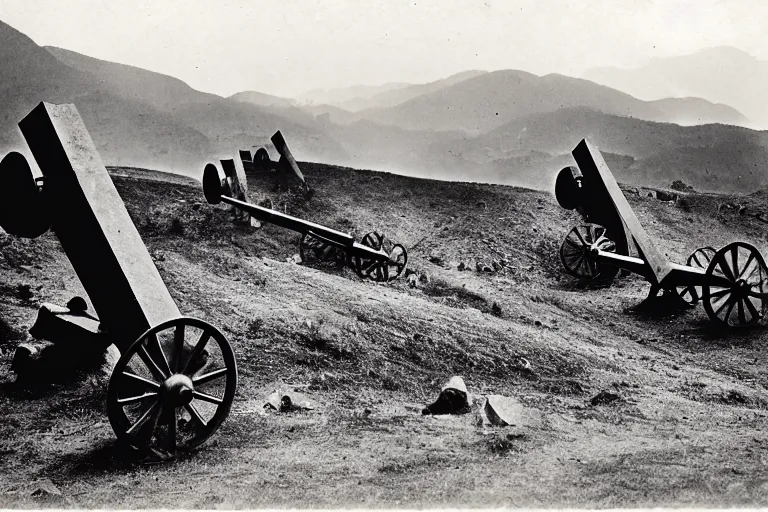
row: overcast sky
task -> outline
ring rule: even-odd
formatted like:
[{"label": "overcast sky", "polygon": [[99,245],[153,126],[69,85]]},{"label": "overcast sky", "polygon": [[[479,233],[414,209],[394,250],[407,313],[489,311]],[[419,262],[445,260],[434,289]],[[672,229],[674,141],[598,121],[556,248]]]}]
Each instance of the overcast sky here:
[{"label": "overcast sky", "polygon": [[737,47],[768,61],[768,0],[511,0],[257,0],[0,0],[0,19],[31,37],[37,44],[57,46],[107,60],[134,65],[178,77],[197,89],[226,96],[239,91],[254,90],[285,96],[296,95],[309,89],[392,82],[426,82],[468,69],[520,69],[539,74],[555,72],[579,77],[588,67],[610,65],[633,68],[651,57],[677,55],[724,44]]}]

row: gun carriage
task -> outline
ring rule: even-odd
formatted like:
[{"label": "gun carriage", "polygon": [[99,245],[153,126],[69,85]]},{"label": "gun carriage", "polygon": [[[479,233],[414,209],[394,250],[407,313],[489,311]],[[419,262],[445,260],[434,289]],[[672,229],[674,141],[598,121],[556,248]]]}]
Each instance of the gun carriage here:
[{"label": "gun carriage", "polygon": [[376,232],[367,233],[359,244],[353,236],[309,221],[304,220],[270,209],[258,206],[233,197],[233,180],[214,164],[207,164],[203,174],[203,187],[206,200],[211,204],[225,203],[246,212],[256,219],[297,232],[301,234],[300,251],[302,261],[309,263],[329,263],[336,266],[349,265],[361,278],[381,282],[392,281],[401,275],[407,264],[407,251],[402,245],[393,243],[386,237]]},{"label": "gun carriage", "polygon": [[[12,151],[0,163],[0,224],[9,234],[32,238],[40,236],[50,229],[55,233],[89,297],[98,317],[72,312],[60,316],[66,327],[79,333],[81,343],[86,343],[88,333],[103,335],[122,353],[110,378],[107,393],[107,410],[110,423],[118,439],[139,450],[149,450],[167,455],[199,446],[217,430],[229,413],[237,386],[237,371],[234,353],[224,335],[212,325],[199,319],[182,316],[154,264],[115,187],[75,106],[41,103],[18,124],[43,177],[35,177],[25,156]],[[54,342],[63,330],[41,322],[44,317],[43,308],[31,332]]]},{"label": "gun carriage", "polygon": [[724,326],[735,327],[754,325],[764,321],[768,302],[768,268],[758,249],[744,242],[733,242],[718,250],[708,247],[697,248],[688,258],[684,266],[667,260],[643,228],[597,148],[584,138],[572,152],[577,165],[562,169],[556,178],[555,193],[559,205],[568,210],[577,210],[586,221],[570,230],[561,244],[560,259],[566,271],[579,279],[610,284],[621,269],[640,275],[651,284],[651,297],[662,291],[680,298],[691,308],[701,301],[711,320]]}]

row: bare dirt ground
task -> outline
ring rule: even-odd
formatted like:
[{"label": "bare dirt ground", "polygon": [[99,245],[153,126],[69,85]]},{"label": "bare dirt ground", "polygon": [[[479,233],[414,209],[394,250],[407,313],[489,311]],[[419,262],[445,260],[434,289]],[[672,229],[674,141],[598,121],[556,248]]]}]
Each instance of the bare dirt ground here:
[{"label": "bare dirt ground", "polygon": [[[768,401],[764,330],[716,331],[701,307],[672,317],[644,317],[630,311],[647,293],[648,285],[634,276],[621,277],[611,288],[587,290],[561,272],[557,251],[562,237],[578,219],[559,208],[551,194],[509,187],[437,182],[303,163],[302,169],[317,193],[309,200],[273,196],[275,208],[358,235],[377,228],[409,248],[409,267],[430,276],[430,282],[411,290],[403,279],[392,284],[363,283],[352,271],[326,272],[285,261],[298,251],[298,235],[270,225],[258,230],[232,225],[224,208],[206,205],[198,182],[135,169],[111,169],[112,176],[181,311],[219,326],[232,343],[238,360],[240,384],[231,415],[212,439],[196,452],[162,464],[143,464],[116,443],[105,411],[107,374],[98,371],[77,381],[26,389],[16,385],[9,365],[16,345],[26,339],[40,302],[64,303],[83,290],[53,234],[31,241],[0,235],[0,503],[7,507],[213,508],[222,507],[435,507],[458,506],[608,507],[765,505],[768,501]],[[767,252],[764,222],[732,210],[717,214],[717,205],[730,199],[749,205],[749,213],[766,206],[762,195],[744,199],[692,194],[686,207],[630,194],[629,199],[646,228],[672,261],[681,262],[697,247],[744,240]],[[495,428],[482,423],[477,412],[447,417],[422,417],[420,409],[435,399],[443,383],[454,374],[463,376],[478,405],[487,393],[517,397],[528,409],[520,426]],[[262,412],[263,398],[281,384],[292,385],[317,403],[316,410],[283,414]],[[496,258],[506,252],[513,267],[502,273],[476,273],[475,262]],[[267,197],[255,179],[249,184],[254,202]],[[593,398],[607,390],[619,399],[593,405]],[[472,271],[457,271],[458,262],[468,263]]]}]

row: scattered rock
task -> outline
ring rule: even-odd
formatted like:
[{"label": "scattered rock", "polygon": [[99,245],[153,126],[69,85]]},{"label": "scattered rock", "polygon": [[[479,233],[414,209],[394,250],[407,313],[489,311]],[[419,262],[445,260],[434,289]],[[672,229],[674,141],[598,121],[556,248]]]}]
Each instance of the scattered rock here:
[{"label": "scattered rock", "polygon": [[463,261],[459,263],[457,267],[457,270],[462,271],[467,269],[467,266]]},{"label": "scattered rock", "polygon": [[302,262],[301,257],[298,253],[297,253],[293,255],[293,256],[286,259],[286,262],[291,263],[298,264]]},{"label": "scattered rock", "polygon": [[257,219],[253,217],[251,217],[250,222],[251,227],[258,229],[262,227],[262,222]]},{"label": "scattered rock", "polygon": [[603,405],[607,405],[617,401],[621,401],[623,400],[619,394],[608,391],[602,391],[591,399],[590,403],[594,406]]},{"label": "scattered rock", "polygon": [[453,376],[443,387],[440,394],[435,402],[422,410],[423,415],[462,414],[469,412],[471,400],[462,377],[458,376]]},{"label": "scattered rock", "polygon": [[502,270],[502,266],[498,261],[494,259],[492,262],[492,266],[494,271],[498,272]]},{"label": "scattered rock", "polygon": [[522,357],[518,357],[517,363],[517,367],[518,369],[529,370],[531,369],[531,364],[526,358]]},{"label": "scattered rock", "polygon": [[487,265],[483,265],[482,268],[482,272],[491,273],[495,272],[493,271],[495,270],[491,267]]},{"label": "scattered rock", "polygon": [[483,270],[483,264],[480,262],[476,262],[476,271],[478,272],[482,272]]},{"label": "scattered rock", "polygon": [[266,398],[263,408],[280,412],[289,412],[299,410],[314,410],[315,406],[305,395],[283,388],[275,391]]},{"label": "scattered rock", "polygon": [[418,284],[419,280],[418,276],[416,274],[412,274],[408,276],[407,281],[409,287],[412,288],[416,288],[417,284]]},{"label": "scattered rock", "polygon": [[514,426],[521,425],[524,408],[516,399],[500,395],[487,395],[484,410],[486,416],[491,424],[499,426]]},{"label": "scattered rock", "polygon": [[429,257],[429,261],[433,263],[441,266],[444,260],[444,256],[438,251],[434,250],[430,252]]},{"label": "scattered rock", "polygon": [[62,493],[58,487],[49,479],[45,479],[37,480],[30,485],[29,490],[29,495],[34,498],[39,499],[59,499],[63,497]]}]

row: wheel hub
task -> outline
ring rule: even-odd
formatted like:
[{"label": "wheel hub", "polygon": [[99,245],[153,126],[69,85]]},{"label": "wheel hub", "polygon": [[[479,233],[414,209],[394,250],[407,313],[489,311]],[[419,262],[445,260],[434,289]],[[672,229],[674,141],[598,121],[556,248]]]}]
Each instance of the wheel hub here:
[{"label": "wheel hub", "polygon": [[165,401],[169,402],[175,406],[183,406],[189,404],[193,399],[194,386],[191,379],[187,376],[183,374],[174,374],[164,381],[160,390],[160,394]]}]

